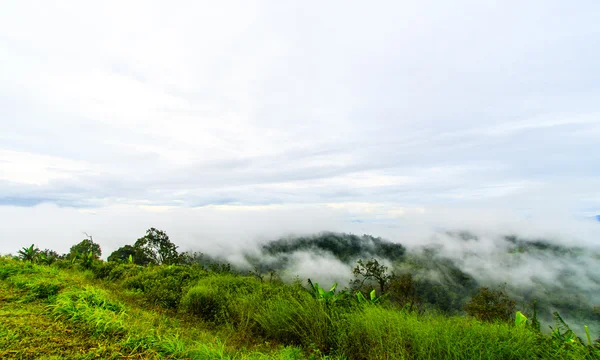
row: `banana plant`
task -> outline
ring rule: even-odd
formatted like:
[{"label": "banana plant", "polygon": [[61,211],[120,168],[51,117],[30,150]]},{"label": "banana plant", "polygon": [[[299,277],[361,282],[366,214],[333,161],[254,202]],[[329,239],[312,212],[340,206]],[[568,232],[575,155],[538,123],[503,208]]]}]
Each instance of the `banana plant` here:
[{"label": "banana plant", "polygon": [[55,252],[51,250],[47,249],[44,250],[39,252],[39,255],[38,262],[42,264],[49,265],[50,265],[55,262],[59,259],[59,255]]},{"label": "banana plant", "polygon": [[381,299],[381,296],[377,297],[376,292],[374,288],[369,294],[369,299],[367,299],[361,291],[357,291],[356,293],[357,301],[362,304],[376,304],[380,303]]},{"label": "banana plant", "polygon": [[318,283],[314,283],[308,278],[308,282],[311,287],[313,296],[319,301],[326,302],[324,303],[330,304],[334,303],[346,295],[344,291],[336,293],[336,289],[338,285],[337,283],[334,283],[331,288],[327,291],[324,288],[320,287]]},{"label": "banana plant", "polygon": [[519,311],[517,311],[515,317],[515,325],[518,327],[525,327],[527,324],[528,318],[523,314]]},{"label": "banana plant", "polygon": [[20,250],[18,251],[19,257],[20,258],[24,261],[29,261],[32,263],[38,260],[40,251],[33,243],[30,247],[24,247]]},{"label": "banana plant", "polygon": [[554,312],[553,315],[556,324],[556,328],[552,328],[552,326],[549,327],[552,331],[552,338],[567,344],[576,344],[581,343],[578,337],[570,328],[562,318],[558,312]]}]

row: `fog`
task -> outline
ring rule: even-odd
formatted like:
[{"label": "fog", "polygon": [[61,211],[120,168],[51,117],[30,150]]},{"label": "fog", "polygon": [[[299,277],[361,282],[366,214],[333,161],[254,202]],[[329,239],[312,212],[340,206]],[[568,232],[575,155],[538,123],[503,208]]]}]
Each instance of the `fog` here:
[{"label": "fog", "polygon": [[[497,251],[496,236],[513,234],[525,238],[541,238],[560,245],[598,249],[600,245],[600,224],[590,217],[575,217],[560,212],[524,215],[510,210],[457,207],[435,208],[407,208],[392,210],[363,205],[345,206],[327,204],[319,205],[296,205],[242,206],[230,205],[183,208],[128,206],[117,206],[89,209],[71,208],[45,204],[32,207],[0,206],[0,214],[3,224],[0,228],[0,253],[13,253],[21,247],[33,243],[42,248],[50,248],[60,252],[67,252],[69,248],[89,234],[102,246],[104,258],[119,246],[132,243],[150,227],[162,228],[182,250],[194,250],[217,256],[233,257],[238,253],[252,249],[258,244],[288,235],[306,235],[326,231],[373,235],[413,248],[430,244],[443,244],[446,254],[458,259],[467,251],[485,257]],[[481,241],[468,243],[452,241],[448,236],[440,236],[445,231],[468,231],[478,235]]]}]

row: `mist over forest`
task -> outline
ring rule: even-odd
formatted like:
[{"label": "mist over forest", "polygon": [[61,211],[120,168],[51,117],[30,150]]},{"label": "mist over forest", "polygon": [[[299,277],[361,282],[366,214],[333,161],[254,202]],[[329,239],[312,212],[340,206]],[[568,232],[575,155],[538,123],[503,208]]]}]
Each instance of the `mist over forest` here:
[{"label": "mist over forest", "polygon": [[[533,299],[537,302],[539,314],[545,325],[551,323],[553,312],[557,311],[572,324],[592,323],[600,325],[600,277],[597,270],[600,263],[600,252],[597,247],[569,246],[541,238],[528,238],[513,234],[492,237],[479,235],[468,231],[446,231],[432,235],[430,243],[409,247],[378,237],[367,235],[325,232],[304,236],[288,236],[262,243],[252,251],[246,251],[243,256],[229,257],[235,261],[231,264],[240,271],[276,272],[289,282],[298,277],[303,280],[308,278],[328,286],[335,282],[347,286],[352,278],[352,269],[359,259],[376,259],[387,266],[395,275],[412,274],[419,300],[427,308],[439,310],[447,314],[459,314],[466,303],[481,287],[498,288],[504,286],[511,298],[516,301],[520,309],[530,312]],[[227,262],[227,257],[213,257],[208,253],[203,255],[205,263]]]},{"label": "mist over forest", "polygon": [[[50,248],[62,253],[83,237],[83,231],[93,235],[95,240],[102,245],[104,259],[122,245],[131,244],[151,225],[166,231],[180,250],[196,254],[202,263],[229,263],[236,271],[268,274],[273,271],[286,282],[310,279],[325,286],[335,283],[347,288],[354,277],[352,271],[358,260],[376,259],[396,275],[409,274],[413,277],[417,294],[424,307],[449,314],[461,313],[465,304],[480,287],[498,288],[505,284],[507,291],[522,311],[531,311],[531,302],[536,299],[541,319],[549,323],[553,312],[557,311],[572,324],[599,324],[600,318],[600,248],[597,237],[600,224],[591,219],[572,221],[546,216],[540,219],[526,219],[500,212],[470,211],[420,212],[407,210],[403,216],[393,221],[349,221],[348,212],[321,207],[277,208],[258,210],[238,209],[175,209],[167,211],[146,211],[130,208],[94,209],[94,213],[46,205],[30,208],[0,207],[0,213],[12,226],[0,229],[2,239],[21,239],[24,244],[33,241],[42,248]],[[1,253],[12,253],[16,251],[14,243],[2,242]],[[592,332],[597,332],[598,326],[591,326]]]}]

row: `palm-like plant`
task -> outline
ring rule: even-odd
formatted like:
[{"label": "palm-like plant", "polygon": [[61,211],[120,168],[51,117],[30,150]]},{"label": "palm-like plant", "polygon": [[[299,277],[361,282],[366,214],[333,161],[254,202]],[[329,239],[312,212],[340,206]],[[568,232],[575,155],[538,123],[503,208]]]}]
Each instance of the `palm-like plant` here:
[{"label": "palm-like plant", "polygon": [[330,290],[328,291],[320,287],[318,283],[314,283],[308,278],[308,282],[311,287],[313,297],[319,301],[323,302],[327,304],[335,304],[338,300],[346,298],[347,294],[345,291],[337,292],[335,291],[338,285],[337,283],[334,283]]},{"label": "palm-like plant", "polygon": [[29,261],[33,263],[33,262],[38,260],[40,252],[40,249],[36,247],[33,243],[30,247],[24,247],[20,250],[18,252],[20,260],[21,259],[24,261]]},{"label": "palm-like plant", "polygon": [[377,304],[381,302],[381,300],[382,296],[377,297],[376,292],[374,288],[369,294],[369,298],[367,299],[361,291],[357,291],[356,293],[357,301],[362,304]]}]

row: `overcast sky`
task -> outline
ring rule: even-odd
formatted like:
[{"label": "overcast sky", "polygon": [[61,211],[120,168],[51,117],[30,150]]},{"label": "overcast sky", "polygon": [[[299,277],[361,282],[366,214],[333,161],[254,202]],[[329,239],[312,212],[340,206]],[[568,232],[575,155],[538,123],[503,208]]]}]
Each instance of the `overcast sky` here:
[{"label": "overcast sky", "polygon": [[0,206],[30,207],[44,203],[89,210],[118,206],[153,208],[215,206],[248,207],[318,205],[371,215],[400,216],[409,208],[416,211],[451,206],[496,206],[523,211],[557,208],[584,215],[600,214],[600,3],[596,1],[404,1],[370,2],[346,1],[161,1],[3,1],[0,14]]}]

